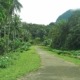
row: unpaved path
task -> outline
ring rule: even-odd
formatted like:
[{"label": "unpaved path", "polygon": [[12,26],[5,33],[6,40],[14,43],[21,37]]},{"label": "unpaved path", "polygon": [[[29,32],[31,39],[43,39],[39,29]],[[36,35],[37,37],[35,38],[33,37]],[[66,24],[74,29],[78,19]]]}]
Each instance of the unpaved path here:
[{"label": "unpaved path", "polygon": [[39,48],[37,48],[37,52],[38,52],[41,58],[42,64],[41,68],[37,71],[29,74],[29,75],[22,77],[24,78],[18,79],[21,80],[80,80],[80,68],[72,63],[65,61],[63,59],[56,57],[51,54],[48,54],[47,51],[45,51]]}]

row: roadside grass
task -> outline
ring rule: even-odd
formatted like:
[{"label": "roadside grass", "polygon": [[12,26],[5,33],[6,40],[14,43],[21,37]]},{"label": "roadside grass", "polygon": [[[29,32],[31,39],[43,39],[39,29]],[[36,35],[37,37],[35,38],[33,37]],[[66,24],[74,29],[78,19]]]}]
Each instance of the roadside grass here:
[{"label": "roadside grass", "polygon": [[27,51],[23,51],[22,54],[19,50],[19,52],[12,53],[12,54],[8,56],[13,56],[12,63],[11,65],[5,68],[0,68],[0,80],[16,80],[20,77],[32,71],[33,71],[37,70],[40,66],[40,56],[37,54],[34,46],[33,46]]},{"label": "roadside grass", "polygon": [[80,58],[77,57],[77,55],[80,51],[63,51],[50,48],[51,47],[40,46],[41,48],[45,50],[49,53],[56,56],[61,58],[65,60],[66,61],[71,62],[75,64],[80,66]]}]

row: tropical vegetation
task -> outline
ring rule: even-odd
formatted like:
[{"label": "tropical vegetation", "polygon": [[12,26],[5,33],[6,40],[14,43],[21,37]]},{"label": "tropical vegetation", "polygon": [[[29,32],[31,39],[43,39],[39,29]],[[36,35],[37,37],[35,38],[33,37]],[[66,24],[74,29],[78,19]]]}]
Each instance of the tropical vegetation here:
[{"label": "tropical vegetation", "polygon": [[[44,45],[50,47],[50,48],[60,50],[56,52],[60,55],[61,54],[67,55],[66,54],[69,56],[74,57],[78,55],[79,57],[80,43],[80,10],[73,10],[75,11],[70,10],[66,12],[66,16],[65,14],[60,15],[56,22],[51,22],[51,23],[47,25],[35,24],[24,22],[21,21],[20,17],[17,13],[18,11],[19,13],[22,7],[21,3],[17,0],[0,0],[0,74],[0,79],[5,80],[4,75],[1,75],[5,73],[6,77],[6,80],[13,80],[13,78],[7,77],[7,69],[8,71],[9,69],[8,73],[13,75],[10,71],[11,69],[13,72],[12,67],[19,68],[19,65],[21,66],[20,60],[25,66],[32,67],[30,69],[30,71],[36,69],[34,68],[38,68],[40,64],[40,59],[38,55],[35,51],[29,51],[35,49],[29,48],[33,45]],[[23,62],[29,60],[28,59],[29,56],[35,63],[31,62],[31,63],[26,62],[26,64]],[[27,70],[23,70],[21,74],[22,74],[28,70],[27,67],[23,68]],[[19,77],[14,74],[14,78],[17,77]],[[75,51],[75,50],[79,50],[76,52]],[[16,74],[19,74],[17,71]],[[20,67],[20,68],[21,69],[23,67]],[[68,52],[71,51],[73,52]],[[20,63],[20,64],[16,64],[19,63]],[[74,51],[75,53],[73,53]],[[18,61],[19,59],[20,61]],[[34,65],[35,64],[37,65]],[[32,65],[34,66],[31,66]]]}]

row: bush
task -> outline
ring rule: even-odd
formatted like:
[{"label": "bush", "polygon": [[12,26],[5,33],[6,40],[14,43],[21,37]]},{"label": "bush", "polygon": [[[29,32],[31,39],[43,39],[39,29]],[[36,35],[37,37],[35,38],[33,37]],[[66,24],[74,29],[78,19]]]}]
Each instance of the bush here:
[{"label": "bush", "polygon": [[13,52],[15,53],[11,52],[9,53],[4,55],[0,57],[0,68],[5,68],[9,67],[9,66],[14,64],[15,61],[13,60],[17,60],[20,56],[19,57],[19,52]]},{"label": "bush", "polygon": [[31,45],[28,41],[27,43],[26,43],[20,48],[22,53],[24,50],[27,51]]},{"label": "bush", "polygon": [[72,57],[72,53],[68,51],[63,51],[59,50],[57,53],[58,55],[62,55]]},{"label": "bush", "polygon": [[14,50],[15,50],[21,46],[21,41],[17,39],[13,41],[10,43],[10,46],[13,51]]},{"label": "bush", "polygon": [[5,68],[9,66],[10,63],[11,65],[10,58],[6,56],[5,57],[1,57],[0,60],[0,68]]},{"label": "bush", "polygon": [[34,39],[33,43],[36,44],[40,44],[41,42],[40,38],[38,37]]},{"label": "bush", "polygon": [[46,46],[51,44],[51,39],[48,39],[44,41],[43,44]]}]

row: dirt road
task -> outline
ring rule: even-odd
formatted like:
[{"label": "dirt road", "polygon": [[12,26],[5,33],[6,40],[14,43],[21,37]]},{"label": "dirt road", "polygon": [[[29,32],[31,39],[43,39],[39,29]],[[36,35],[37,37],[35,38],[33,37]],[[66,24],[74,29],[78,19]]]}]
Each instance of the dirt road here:
[{"label": "dirt road", "polygon": [[25,76],[21,79],[19,80],[80,80],[80,68],[72,63],[65,61],[63,59],[56,57],[51,54],[47,53],[47,51],[45,51],[39,48],[36,48],[38,53],[39,53],[39,54],[41,58],[41,63],[42,61],[41,65],[42,64],[41,68],[37,71],[29,74],[30,75]]}]

